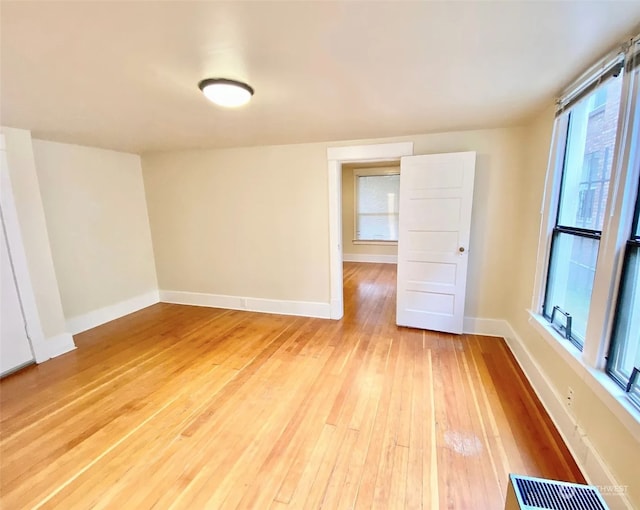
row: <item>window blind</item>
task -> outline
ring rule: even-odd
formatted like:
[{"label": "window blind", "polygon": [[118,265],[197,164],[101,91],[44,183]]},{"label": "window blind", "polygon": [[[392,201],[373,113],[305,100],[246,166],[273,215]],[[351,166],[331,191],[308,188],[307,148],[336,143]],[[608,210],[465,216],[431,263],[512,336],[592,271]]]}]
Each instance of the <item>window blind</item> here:
[{"label": "window blind", "polygon": [[568,87],[564,90],[556,103],[556,116],[561,115],[587,96],[606,81],[612,78],[618,77],[622,71],[629,72],[640,66],[640,34],[633,38],[626,44],[610,53],[595,64],[584,73]]}]

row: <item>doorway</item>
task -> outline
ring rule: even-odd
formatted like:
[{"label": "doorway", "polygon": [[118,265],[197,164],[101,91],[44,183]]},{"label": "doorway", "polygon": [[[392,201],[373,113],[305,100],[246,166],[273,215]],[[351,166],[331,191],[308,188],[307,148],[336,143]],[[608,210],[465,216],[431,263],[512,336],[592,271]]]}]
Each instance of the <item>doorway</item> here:
[{"label": "doorway", "polygon": [[376,144],[327,148],[328,168],[329,222],[330,260],[330,318],[337,320],[343,318],[344,312],[343,269],[342,206],[342,164],[377,164],[398,161],[401,157],[413,155],[413,142],[402,142],[398,143]]},{"label": "doorway", "polygon": [[476,155],[473,151],[413,156],[413,143],[400,143],[328,149],[330,216],[330,318],[339,320],[344,314],[342,211],[342,173],[344,164],[378,164],[401,159],[402,177],[399,181],[400,210],[406,211],[401,215],[398,228],[397,323],[406,326],[461,334],[463,330],[467,267]]}]

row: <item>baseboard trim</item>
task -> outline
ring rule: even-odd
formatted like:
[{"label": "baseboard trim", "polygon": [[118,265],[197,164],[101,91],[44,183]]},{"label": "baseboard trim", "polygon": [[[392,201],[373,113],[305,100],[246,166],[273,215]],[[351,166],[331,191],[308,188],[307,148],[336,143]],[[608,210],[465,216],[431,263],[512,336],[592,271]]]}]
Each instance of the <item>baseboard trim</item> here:
[{"label": "baseboard trim", "polygon": [[502,319],[494,319],[471,317],[465,316],[463,324],[463,332],[466,334],[473,334],[486,336],[505,337],[505,335],[509,333],[510,327],[507,321]]},{"label": "baseboard trim", "polygon": [[[535,360],[520,337],[508,322],[504,321],[507,328],[507,333],[504,337],[509,348],[531,385],[538,398],[547,412],[589,484],[605,488],[620,487],[604,460],[593,445],[587,434],[564,405],[564,400],[558,393],[540,366]],[[633,506],[626,495],[622,493],[611,493],[601,490],[602,495],[612,510],[632,510]]]},{"label": "baseboard trim", "polygon": [[363,254],[351,254],[343,253],[343,261],[346,262],[378,263],[397,264],[397,255],[385,255]]},{"label": "baseboard trim", "polygon": [[67,330],[73,335],[80,333],[139,310],[155,304],[159,302],[159,291],[152,291],[90,312],[70,318],[66,322]]},{"label": "baseboard trim", "polygon": [[178,291],[160,290],[160,302],[189,305],[257,312],[320,318],[331,318],[331,303],[279,300],[202,293]]},{"label": "baseboard trim", "polygon": [[67,332],[45,339],[41,345],[45,348],[48,359],[56,357],[76,349],[75,343],[71,334]]}]

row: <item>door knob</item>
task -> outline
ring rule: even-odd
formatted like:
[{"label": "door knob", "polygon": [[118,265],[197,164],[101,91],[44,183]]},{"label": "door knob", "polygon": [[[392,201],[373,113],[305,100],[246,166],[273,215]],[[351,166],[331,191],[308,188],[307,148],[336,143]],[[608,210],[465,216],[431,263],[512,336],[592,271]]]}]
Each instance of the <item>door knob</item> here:
[{"label": "door knob", "polygon": [[465,251],[465,248],[461,246],[460,248],[459,246],[459,252],[461,253]]}]

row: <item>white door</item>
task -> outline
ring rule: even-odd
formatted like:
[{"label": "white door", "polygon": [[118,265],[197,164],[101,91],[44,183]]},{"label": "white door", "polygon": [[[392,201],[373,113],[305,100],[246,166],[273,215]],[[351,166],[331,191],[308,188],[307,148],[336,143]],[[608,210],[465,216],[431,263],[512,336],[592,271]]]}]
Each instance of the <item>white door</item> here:
[{"label": "white door", "polygon": [[1,287],[0,304],[1,313],[0,318],[0,375],[4,375],[32,362],[34,358],[30,346],[29,340],[26,333],[24,317],[9,256],[9,249],[5,233],[4,217],[0,230],[1,237],[0,242],[0,263],[1,267],[0,280]]},{"label": "white door", "polygon": [[397,291],[397,312],[396,321],[398,325],[461,334],[463,329],[464,310],[470,227],[476,152],[464,152],[405,157],[401,158]]}]

